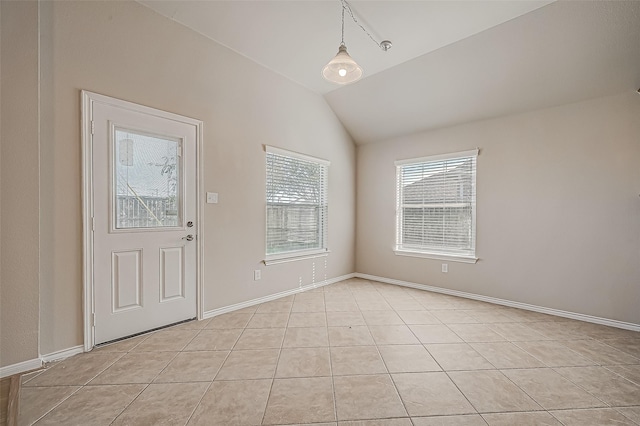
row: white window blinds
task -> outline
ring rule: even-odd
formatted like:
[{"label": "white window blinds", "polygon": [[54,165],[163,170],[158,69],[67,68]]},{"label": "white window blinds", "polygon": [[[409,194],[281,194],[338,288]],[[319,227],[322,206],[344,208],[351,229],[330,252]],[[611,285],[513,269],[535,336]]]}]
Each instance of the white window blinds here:
[{"label": "white window blinds", "polygon": [[475,258],[476,174],[477,150],[409,160],[397,161],[397,251],[404,251],[458,257]]},{"label": "white window blinds", "polygon": [[328,162],[299,154],[266,146],[266,184],[267,216],[266,252],[267,256],[289,253],[295,255],[301,253],[326,251],[327,245],[328,201],[327,191],[328,187]]}]

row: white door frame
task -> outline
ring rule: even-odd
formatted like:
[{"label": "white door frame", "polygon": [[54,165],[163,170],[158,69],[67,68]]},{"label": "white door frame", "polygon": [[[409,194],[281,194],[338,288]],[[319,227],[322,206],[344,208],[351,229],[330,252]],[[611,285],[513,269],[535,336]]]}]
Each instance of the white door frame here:
[{"label": "white door frame", "polygon": [[198,232],[196,242],[196,307],[198,320],[203,319],[203,268],[204,238],[203,209],[201,201],[203,197],[203,171],[201,165],[203,126],[202,121],[117,99],[91,92],[83,90],[81,92],[82,114],[81,126],[82,130],[82,195],[83,217],[83,297],[84,351],[88,353],[95,345],[94,320],[94,293],[93,246],[94,242],[93,179],[93,105],[97,103],[109,105],[133,111],[196,126],[196,219],[198,226]]}]

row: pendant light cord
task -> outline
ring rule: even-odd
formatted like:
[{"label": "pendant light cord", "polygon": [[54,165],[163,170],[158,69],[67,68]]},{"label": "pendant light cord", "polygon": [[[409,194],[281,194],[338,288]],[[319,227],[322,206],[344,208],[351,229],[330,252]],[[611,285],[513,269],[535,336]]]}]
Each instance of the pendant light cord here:
[{"label": "pendant light cord", "polygon": [[378,47],[385,51],[391,47],[391,43],[389,41],[385,40],[381,42],[376,41],[376,40],[357,19],[349,4],[346,0],[340,0],[342,4],[342,44],[344,44],[344,16],[345,10],[347,11],[353,20],[367,35]]},{"label": "pendant light cord", "polygon": [[341,45],[345,45],[344,40],[344,21],[345,9],[344,4],[343,2],[342,13],[342,34]]}]

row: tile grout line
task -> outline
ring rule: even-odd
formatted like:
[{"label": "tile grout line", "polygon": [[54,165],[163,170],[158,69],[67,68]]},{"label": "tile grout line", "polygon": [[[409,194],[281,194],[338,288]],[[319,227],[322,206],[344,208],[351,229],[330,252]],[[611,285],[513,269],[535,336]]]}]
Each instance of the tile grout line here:
[{"label": "tile grout line", "polygon": [[[240,338],[240,335],[238,337],[231,347],[222,361],[216,372],[213,376],[207,387],[198,401],[194,406],[185,423],[186,426],[190,422],[196,412],[202,401],[207,394],[211,388],[222,368],[227,360],[231,354],[235,345]],[[209,322],[199,331],[208,330],[227,330],[227,328],[215,329],[209,329],[207,328],[213,321],[215,317],[209,320]],[[256,311],[253,311],[249,317],[243,329],[244,330],[254,316]],[[208,350],[203,352],[209,352]]]},{"label": "tile grout line", "polygon": [[[177,356],[180,351],[178,351],[170,361],[162,368],[160,372],[153,377],[150,382],[146,384],[140,392],[127,404],[123,408],[114,418],[109,424],[111,425],[141,396],[149,387],[153,382],[166,368]],[[157,332],[154,332],[140,342],[135,345],[127,351],[125,355],[124,355],[117,360],[124,358],[128,354],[134,351],[136,347],[137,347],[145,341],[150,337]],[[183,348],[192,340],[200,333],[198,331],[191,339]],[[104,384],[100,386],[109,386],[108,384]],[[118,384],[121,385],[126,385],[124,384]]]},{"label": "tile grout line", "polygon": [[[138,384],[143,384],[145,385],[141,391],[117,414],[111,422],[110,425],[114,424],[123,413],[139,399],[140,395],[142,395],[166,369],[177,357],[200,333],[207,325],[197,330],[193,337],[179,350],[176,353],[162,369],[151,379],[149,383],[132,383],[110,384],[103,384],[97,386],[118,386]],[[159,330],[149,334],[146,338],[139,342],[127,351],[119,360],[128,354],[134,352],[136,348],[140,345],[155,333],[161,333],[162,331],[171,330],[171,328]],[[172,351],[154,351],[154,353],[161,352],[174,352]],[[188,331],[193,329],[187,329],[185,330],[178,330],[181,331]],[[144,353],[144,351],[140,351],[136,353]],[[172,331],[178,331],[177,329]]]},{"label": "tile grout line", "polygon": [[[117,419],[137,400],[140,396],[150,385],[151,384],[144,384],[144,386],[142,390],[127,404],[123,407],[121,411],[117,414],[109,424],[111,425],[116,422]],[[99,385],[102,386],[124,386],[122,385]]]},{"label": "tile grout line", "polygon": [[[444,369],[428,350],[420,340],[413,330],[405,323],[406,325],[412,333],[421,344],[424,348],[432,357],[446,375],[450,382],[455,386],[458,391],[467,401],[470,405],[476,412],[476,414],[480,415],[486,423],[486,421],[477,408],[469,399],[465,393],[461,390],[456,382],[450,376],[448,371]],[[538,402],[522,389],[510,380],[504,373],[500,372],[502,375],[519,389],[525,393],[529,398],[542,408]],[[446,324],[444,323],[442,324],[446,327],[466,344],[470,346],[470,342],[468,342]],[[495,368],[495,371],[501,371],[497,367],[483,356],[480,353],[479,355]],[[478,323],[486,326],[483,322]],[[440,318],[436,318],[441,321]],[[493,369],[489,371],[494,371]],[[395,380],[394,383],[395,386]]]},{"label": "tile grout line", "polygon": [[[84,386],[79,386],[75,391],[70,394],[65,398],[54,406],[52,407],[41,416],[29,424],[33,425],[41,420],[49,414],[55,409],[72,396],[79,392],[80,390],[84,388]],[[18,419],[20,414],[21,413],[18,413]]]},{"label": "tile grout line", "polygon": [[[219,373],[222,369],[225,363],[233,350],[233,347],[239,339],[240,335],[229,350],[224,359],[220,364],[220,366],[217,370],[211,381],[194,407],[186,421],[185,424],[186,425],[190,422],[193,416],[202,402],[202,401],[213,385]],[[243,329],[244,330],[254,316],[256,311],[255,311],[250,314],[248,321]],[[207,329],[207,326],[213,322],[214,318],[210,319],[208,323],[200,331]]]},{"label": "tile grout line", "polygon": [[[393,386],[395,391],[395,395],[397,396],[400,401],[407,416],[413,425],[413,420],[411,420],[411,416],[405,402],[400,393],[396,383],[393,376],[389,370],[388,366],[382,355],[380,351],[378,342],[374,338],[368,323],[367,323],[365,318],[365,323],[369,329],[369,332],[372,336],[374,342],[374,346],[385,368]],[[397,313],[395,309],[382,294],[381,295],[389,305],[394,313],[404,322],[404,321]],[[419,340],[405,322],[405,325],[419,342]],[[364,318],[364,314],[360,313]]]},{"label": "tile grout line", "polygon": [[[271,395],[275,381],[277,372],[278,366],[282,352],[287,333],[287,330],[294,302],[292,302],[291,306],[288,312],[287,322],[285,326],[285,329],[280,346],[272,375],[270,388],[267,396],[261,422],[260,424],[265,424],[265,421]],[[295,296],[293,300],[295,301]]]},{"label": "tile grout line", "polygon": [[[451,383],[455,386],[458,391],[475,411],[475,414],[481,417],[484,422],[487,423],[484,418],[475,406],[469,399],[465,393],[460,389],[455,381],[450,377],[449,373],[437,360],[426,347],[426,343],[422,342],[411,328],[409,324],[403,319],[403,321],[420,344],[427,352],[433,359],[441,369],[441,370],[447,377]],[[470,346],[468,341],[467,342],[461,337],[437,316],[432,314],[440,323],[440,324],[444,326],[457,336],[463,342],[459,342]],[[431,311],[425,307],[425,308],[426,313]],[[495,366],[487,360],[487,362],[495,368]],[[479,355],[484,359],[485,359],[480,353]],[[394,384],[395,386],[395,379]]]},{"label": "tile grout line", "polygon": [[[187,425],[193,416],[207,393],[212,386],[216,376],[219,372],[226,361],[231,352],[231,349],[227,354],[217,370],[216,373],[197,402],[194,406],[186,420],[184,424]],[[202,327],[196,335],[185,347],[186,348],[191,341],[201,334],[201,332],[206,329],[206,328],[214,319],[210,319],[204,327]],[[184,349],[180,352],[184,352]]]},{"label": "tile grout line", "polygon": [[[65,385],[69,387],[78,386],[78,389],[77,389],[47,411],[41,416],[37,419],[31,423],[33,425],[41,420],[62,404],[87,386],[89,382],[90,382],[105,371],[122,358],[125,354],[118,356],[114,361],[107,365],[95,375],[88,380],[82,385]],[[48,370],[44,369],[40,374],[38,374],[25,383],[26,384],[35,378],[40,376]],[[51,369],[55,368],[65,361],[63,360],[51,367]],[[29,386],[32,387],[46,387],[44,386]]]},{"label": "tile grout line", "polygon": [[325,306],[325,314],[327,334],[328,348],[327,348],[329,356],[329,372],[331,380],[331,385],[333,401],[333,408],[334,418],[337,425],[339,420],[338,418],[337,403],[337,399],[335,387],[335,383],[333,371],[332,352],[331,347],[332,349],[329,333],[329,328],[326,307],[326,293],[323,287],[323,298]]}]

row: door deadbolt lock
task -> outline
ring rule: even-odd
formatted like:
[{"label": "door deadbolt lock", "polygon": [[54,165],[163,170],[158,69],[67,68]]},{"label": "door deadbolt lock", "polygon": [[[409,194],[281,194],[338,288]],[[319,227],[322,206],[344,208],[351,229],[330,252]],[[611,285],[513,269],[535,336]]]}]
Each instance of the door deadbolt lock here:
[{"label": "door deadbolt lock", "polygon": [[194,240],[194,236],[191,234],[188,235],[182,238],[188,241],[192,241]]},{"label": "door deadbolt lock", "polygon": [[187,227],[193,227],[193,223],[192,221],[188,221],[187,223]]}]

